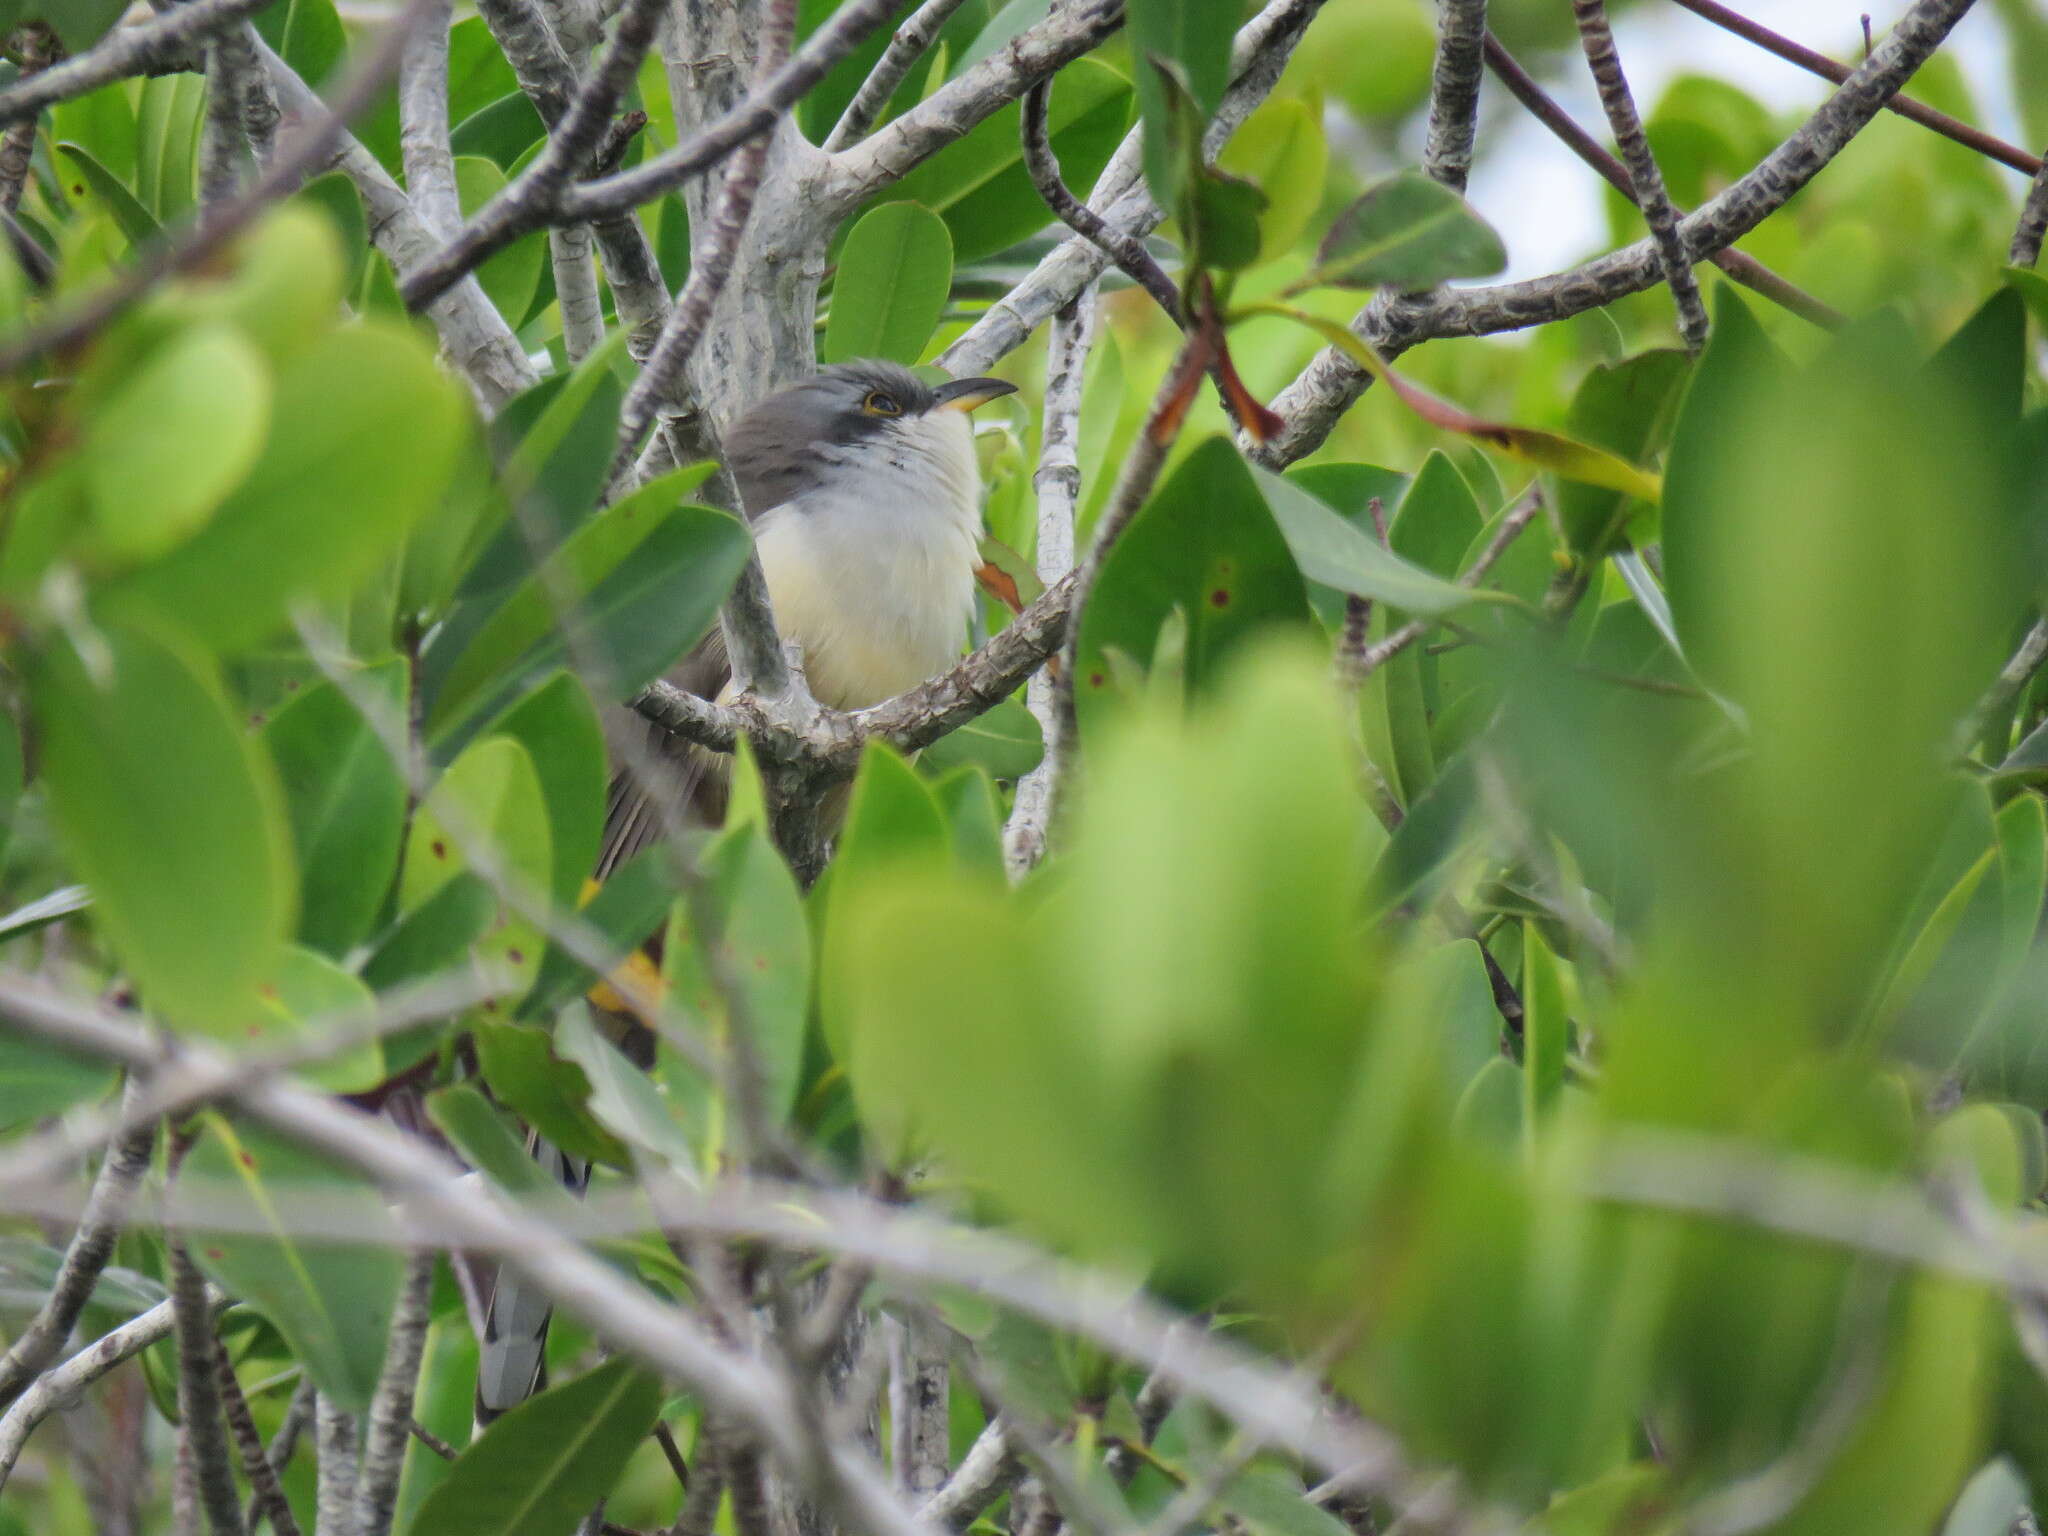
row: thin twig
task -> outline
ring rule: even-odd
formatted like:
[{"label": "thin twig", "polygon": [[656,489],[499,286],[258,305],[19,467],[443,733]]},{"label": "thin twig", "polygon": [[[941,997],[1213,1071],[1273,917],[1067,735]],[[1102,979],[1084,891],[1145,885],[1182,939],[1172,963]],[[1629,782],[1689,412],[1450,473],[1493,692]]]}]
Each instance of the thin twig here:
[{"label": "thin twig", "polygon": [[[596,146],[613,106],[632,79],[665,7],[657,0],[629,0],[590,82],[532,166],[472,218],[459,235],[408,275],[399,290],[408,307],[419,310],[505,245],[549,222],[588,221],[629,210],[720,164],[743,145],[768,133],[782,116],[891,12],[899,0],[854,0],[838,9],[787,62],[759,84],[746,100],[685,142],[635,168],[582,185],[571,185],[570,177]],[[591,93],[600,81],[613,87],[600,104]]]},{"label": "thin twig", "polygon": [[[11,216],[18,210],[30,171],[37,134],[36,113],[8,123],[0,138],[0,209]],[[31,22],[18,30],[21,80],[31,79],[48,66],[57,49],[56,39],[46,22]]]},{"label": "thin twig", "polygon": [[[13,1401],[55,1358],[92,1295],[97,1279],[111,1256],[142,1177],[148,1168],[156,1130],[155,1116],[140,1119],[110,1147],[95,1178],[87,1204],[57,1272],[50,1293],[32,1319],[19,1332],[0,1361],[0,1409]],[[123,1093],[121,1113],[133,1113],[142,1095],[139,1083],[132,1077]]]},{"label": "thin twig", "polygon": [[445,1461],[454,1461],[460,1453],[455,1446],[429,1429],[415,1417],[408,1423],[408,1433],[435,1455]]},{"label": "thin twig", "polygon": [[177,1393],[181,1438],[188,1447],[195,1467],[200,1503],[214,1536],[242,1536],[244,1528],[224,1418],[216,1356],[218,1346],[207,1284],[194,1264],[182,1238],[171,1235],[166,1245],[179,1365]]},{"label": "thin twig", "polygon": [[[1633,203],[1636,195],[1627,168],[1578,124],[1489,32],[1484,39],[1485,62],[1513,96],[1581,159]],[[1847,317],[1776,273],[1748,253],[1730,247],[1715,251],[1708,259],[1729,277],[1816,325],[1833,331],[1847,323]]]},{"label": "thin twig", "polygon": [[2031,626],[1992,684],[1967,715],[1959,728],[1955,755],[1962,756],[2011,702],[2048,657],[2048,617],[2043,617]]},{"label": "thin twig", "polygon": [[[437,0],[410,0],[335,92],[333,108],[306,125],[289,145],[281,148],[268,168],[252,187],[231,201],[204,210],[199,220],[179,235],[144,247],[120,273],[62,312],[0,344],[0,374],[20,370],[40,353],[65,349],[90,337],[134,300],[167,276],[206,261],[278,199],[295,189],[308,173],[331,154],[351,121],[367,109],[394,74],[414,25]],[[193,10],[206,0],[191,0]]]},{"label": "thin twig", "polygon": [[837,153],[860,139],[875,124],[897,89],[921,57],[930,49],[947,20],[959,9],[964,0],[927,0],[897,29],[885,51],[841,115],[821,146],[827,153]]},{"label": "thin twig", "polygon": [[462,221],[450,139],[448,78],[452,0],[436,0],[400,66],[397,95],[401,152],[407,192],[422,221],[440,241],[452,238]]},{"label": "thin twig", "polygon": [[[1469,568],[1458,577],[1458,584],[1470,588],[1477,585],[1542,508],[1541,493],[1534,487],[1503,516],[1499,527]],[[1436,620],[1418,619],[1409,621],[1379,641],[1344,657],[1347,681],[1357,684],[1426,634]]]},{"label": "thin twig", "polygon": [[2031,268],[2037,263],[2043,246],[2044,236],[2048,236],[2048,162],[2036,172],[2024,199],[2022,210],[2009,250],[2008,261],[2013,266]]},{"label": "thin twig", "polygon": [[413,1418],[413,1406],[429,1322],[435,1251],[418,1247],[408,1257],[389,1325],[384,1357],[364,1427],[361,1465],[354,1501],[355,1536],[387,1536],[396,1510],[408,1434]]},{"label": "thin twig", "polygon": [[[723,186],[708,228],[697,241],[689,277],[659,337],[621,405],[617,439],[609,479],[614,483],[630,468],[644,432],[654,420],[662,401],[673,393],[710,320],[714,305],[729,280],[745,227],[760,187],[770,141],[762,134],[746,141],[728,162]],[[772,0],[761,36],[760,72],[763,86],[783,67],[794,31],[796,0]]]},{"label": "thin twig", "polygon": [[1134,235],[1113,226],[1078,199],[1064,183],[1050,140],[1047,113],[1052,81],[1046,79],[1025,92],[1021,105],[1022,159],[1041,198],[1060,221],[1102,250],[1123,273],[1147,292],[1176,325],[1185,325],[1184,308],[1176,285]]},{"label": "thin twig", "polygon": [[[139,1352],[170,1337],[175,1327],[175,1304],[168,1299],[103,1336],[56,1367],[41,1373],[0,1417],[0,1488],[7,1482],[31,1433],[46,1417],[73,1402],[91,1386]],[[227,1296],[209,1291],[208,1304],[216,1314],[229,1304]]]},{"label": "thin twig", "polygon": [[242,1515],[245,1527],[253,1532],[259,1513],[268,1518],[276,1536],[300,1536],[300,1529],[280,1482],[279,1464],[268,1454],[258,1432],[246,1398],[225,1345],[216,1337],[214,1341],[214,1367],[226,1421],[252,1494],[249,1510]]},{"label": "thin twig", "polygon": [[1482,70],[1481,42],[1486,29],[1486,0],[1439,0],[1438,46],[1433,69],[1427,130],[1422,169],[1433,180],[1462,193],[1466,187],[1473,154]]},{"label": "thin twig", "polygon": [[191,46],[219,29],[254,15],[273,0],[189,0],[134,26],[114,28],[89,50],[31,75],[24,75],[0,93],[0,125],[32,120],[46,108],[83,95],[115,81],[143,73],[168,54],[189,52]]},{"label": "thin twig", "polygon": [[[1679,5],[1785,60],[1840,86],[1854,73],[1851,67],[1799,44],[1713,0],[1675,0]],[[1885,108],[2031,177],[2040,172],[2042,161],[2021,148],[1941,112],[1909,96],[1893,93],[1884,103]]]},{"label": "thin twig", "polygon": [[1678,231],[1678,215],[1671,201],[1631,93],[1607,17],[1604,0],[1572,0],[1582,46],[1617,145],[1630,176],[1633,197],[1649,229],[1677,307],[1679,329],[1688,351],[1697,354],[1705,344],[1709,327],[1706,311],[1685,245]]},{"label": "thin twig", "polygon": [[[313,1421],[317,1389],[310,1375],[303,1374],[286,1408],[284,1418],[266,1449],[266,1462],[281,1476],[291,1460],[302,1437]],[[245,1523],[252,1533],[257,1531],[266,1510],[265,1499],[253,1495],[244,1510]]]},{"label": "thin twig", "polygon": [[[1096,290],[1091,286],[1056,317],[1049,335],[1039,460],[1032,482],[1037,501],[1036,574],[1048,588],[1072,572],[1075,556],[1075,517],[1081,483],[1078,453],[1085,367],[1094,339]],[[1052,678],[1042,667],[1031,674],[1026,700],[1040,727],[1045,753],[1040,763],[1019,781],[1005,835],[1006,862],[1014,879],[1033,868],[1045,851],[1045,838],[1070,750],[1071,737]]]}]

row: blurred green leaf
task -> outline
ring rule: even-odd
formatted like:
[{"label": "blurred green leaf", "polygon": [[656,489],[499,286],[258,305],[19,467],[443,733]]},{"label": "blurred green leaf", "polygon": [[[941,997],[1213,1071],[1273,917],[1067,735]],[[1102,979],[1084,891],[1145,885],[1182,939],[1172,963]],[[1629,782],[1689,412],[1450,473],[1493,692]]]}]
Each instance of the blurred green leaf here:
[{"label": "blurred green leaf", "polygon": [[594,864],[602,837],[609,772],[602,729],[590,698],[574,674],[564,671],[555,674],[489,725],[488,734],[520,741],[534,767],[547,810],[553,863],[551,890],[558,905],[574,908]]},{"label": "blurred green leaf", "polygon": [[141,201],[160,222],[167,222],[189,211],[196,200],[197,149],[206,96],[203,77],[187,72],[151,78],[143,82],[138,113],[137,193]]},{"label": "blurred green leaf", "polygon": [[1220,103],[1231,78],[1230,57],[1235,30],[1243,15],[1243,7],[1234,0],[1133,0],[1128,9],[1140,114],[1145,126],[1146,178],[1160,207],[1171,210],[1179,203],[1184,187],[1184,169],[1174,149],[1169,77],[1157,65],[1170,64],[1185,88],[1194,111],[1196,139]]},{"label": "blurred green leaf", "polygon": [[473,1032],[483,1075],[495,1097],[554,1146],[570,1156],[629,1167],[631,1159],[624,1145],[598,1123],[590,1111],[591,1083],[581,1066],[557,1054],[546,1031],[526,1025],[481,1021]]},{"label": "blurred green leaf", "polygon": [[823,362],[836,363],[859,358],[880,358],[907,364],[918,362],[947,303],[953,267],[952,240],[941,218],[915,202],[893,202],[871,209],[856,222],[841,249],[832,291],[832,305],[821,351]]},{"label": "blurred green leaf", "polygon": [[105,585],[99,605],[109,616],[166,613],[217,650],[240,649],[268,637],[301,600],[340,594],[394,549],[406,530],[444,490],[456,451],[460,400],[415,333],[384,323],[364,322],[328,335],[278,372],[272,399],[270,436],[258,461],[203,529],[161,559]]},{"label": "blurred green leaf", "polygon": [[940,738],[919,755],[920,765],[935,774],[966,764],[979,764],[994,779],[1014,780],[1030,772],[1043,757],[1043,740],[1038,721],[1019,699],[1009,697],[984,714]]},{"label": "blurred green leaf", "polygon": [[1338,590],[1386,602],[1413,614],[1436,617],[1478,601],[1498,601],[1500,595],[1442,580],[1383,547],[1371,533],[1350,522],[1281,476],[1254,468],[1254,476],[1303,576]]},{"label": "blurred green leaf", "polygon": [[[264,1315],[280,1332],[313,1379],[346,1411],[366,1410],[375,1387],[403,1262],[399,1233],[382,1197],[372,1186],[342,1174],[283,1139],[236,1127],[215,1112],[203,1114],[204,1133],[188,1152],[172,1189],[171,1204],[197,1267]],[[314,1196],[362,1230],[385,1233],[383,1242],[346,1245],[306,1242],[290,1212],[295,1197]],[[215,1201],[248,1230],[209,1230],[204,1214]]]},{"label": "blurred green leaf", "polygon": [[[488,298],[510,324],[517,326],[524,320],[539,285],[547,248],[543,239],[527,236],[511,243],[478,267],[476,275]],[[505,188],[508,174],[492,161],[475,155],[457,154],[454,161],[458,194],[464,216],[471,216]]]},{"label": "blurred green leaf", "polygon": [[[1673,350],[1657,350],[1591,369],[1575,393],[1566,426],[1574,436],[1637,463],[1650,462],[1667,439],[1691,364],[1686,354]],[[1565,479],[1557,489],[1557,511],[1568,544],[1575,552],[1596,558],[1607,553],[1645,504],[1616,491]]]},{"label": "blurred green leaf", "polygon": [[132,245],[140,245],[161,235],[161,225],[155,216],[141,204],[123,182],[105,167],[86,146],[66,142],[57,144],[57,150],[73,161],[85,187],[101,201]]},{"label": "blurred green leaf", "polygon": [[[406,809],[406,785],[386,743],[339,685],[327,681],[294,697],[265,726],[261,735],[282,783],[301,875],[299,939],[312,948],[339,958],[368,935],[385,900],[397,865]],[[407,686],[405,663],[395,660],[361,670],[352,684],[383,707],[392,721],[405,719]]]},{"label": "blurred green leaf", "polygon": [[83,656],[67,642],[53,643],[31,662],[29,682],[46,790],[67,854],[95,897],[95,921],[150,1006],[178,1025],[204,1030],[223,1026],[272,970],[293,924],[295,882],[281,796],[273,771],[240,728],[206,662],[177,641],[139,629],[106,625]]},{"label": "blurred green leaf", "polygon": [[0,1031],[0,1129],[11,1131],[27,1127],[37,1120],[64,1112],[77,1104],[103,1097],[116,1082],[116,1068],[79,1058],[12,1031]]},{"label": "blurred green leaf", "polygon": [[667,1101],[666,1090],[647,1073],[627,1060],[618,1048],[598,1032],[587,1006],[578,1002],[563,1009],[558,1017],[555,1039],[559,1055],[581,1068],[590,1087],[588,1109],[597,1122],[619,1139],[665,1160],[670,1166],[693,1175],[701,1163],[687,1129]]}]

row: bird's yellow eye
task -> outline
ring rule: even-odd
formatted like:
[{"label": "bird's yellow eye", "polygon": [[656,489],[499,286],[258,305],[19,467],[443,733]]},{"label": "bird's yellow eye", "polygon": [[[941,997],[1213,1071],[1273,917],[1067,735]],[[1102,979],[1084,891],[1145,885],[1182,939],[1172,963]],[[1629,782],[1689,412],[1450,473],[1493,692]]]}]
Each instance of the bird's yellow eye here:
[{"label": "bird's yellow eye", "polygon": [[902,406],[895,396],[885,391],[875,390],[868,393],[863,402],[863,409],[869,414],[887,417],[898,417],[904,412]]}]

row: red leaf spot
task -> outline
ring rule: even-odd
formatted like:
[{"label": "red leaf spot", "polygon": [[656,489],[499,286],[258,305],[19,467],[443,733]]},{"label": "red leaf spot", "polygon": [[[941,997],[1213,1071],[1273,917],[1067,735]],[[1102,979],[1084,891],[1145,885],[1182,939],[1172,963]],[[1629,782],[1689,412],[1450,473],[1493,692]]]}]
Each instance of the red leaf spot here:
[{"label": "red leaf spot", "polygon": [[768,957],[764,955],[760,955],[755,958],[754,964],[757,971],[765,973],[769,968],[769,962]]},{"label": "red leaf spot", "polygon": [[262,1026],[253,1024],[247,1027],[246,1033],[248,1037],[253,1039],[262,1037],[263,1031]]},{"label": "red leaf spot", "polygon": [[286,692],[295,692],[299,690],[301,686],[301,681],[295,678],[287,680],[285,686]]},{"label": "red leaf spot", "polygon": [[266,716],[260,712],[252,712],[249,718],[249,723],[252,728],[262,728],[266,722]]},{"label": "red leaf spot", "polygon": [[1219,609],[1227,607],[1231,600],[1231,593],[1226,589],[1220,587],[1211,592],[1209,600],[1212,606]]},{"label": "red leaf spot", "polygon": [[273,984],[260,984],[257,990],[260,997],[271,1000],[277,1000],[280,995],[277,987]]},{"label": "red leaf spot", "polygon": [[1089,680],[1090,686],[1094,688],[1100,688],[1104,686],[1106,680],[1103,674],[1099,672],[1090,673]]},{"label": "red leaf spot", "polygon": [[243,1167],[252,1169],[256,1168],[256,1161],[251,1152],[244,1150],[238,1153],[238,1159]]},{"label": "red leaf spot", "polygon": [[507,958],[509,962],[515,965],[523,964],[526,960],[522,949],[514,947],[507,950]]},{"label": "red leaf spot", "polygon": [[212,1260],[218,1261],[224,1257],[223,1251],[218,1248],[210,1247],[204,1250],[205,1256]]},{"label": "red leaf spot", "polygon": [[431,852],[436,859],[445,859],[447,855],[444,841],[436,839],[431,843]]}]

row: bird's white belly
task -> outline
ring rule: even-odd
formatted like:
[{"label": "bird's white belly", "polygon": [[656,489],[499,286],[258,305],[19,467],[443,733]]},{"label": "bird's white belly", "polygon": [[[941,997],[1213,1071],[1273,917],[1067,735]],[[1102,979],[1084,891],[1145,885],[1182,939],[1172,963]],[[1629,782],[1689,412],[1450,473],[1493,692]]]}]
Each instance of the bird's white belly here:
[{"label": "bird's white belly", "polygon": [[963,642],[972,606],[977,549],[973,526],[965,517],[940,510],[812,498],[775,509],[755,525],[757,545],[780,632],[801,646],[812,694],[830,708],[864,708],[907,690],[954,663]]}]

